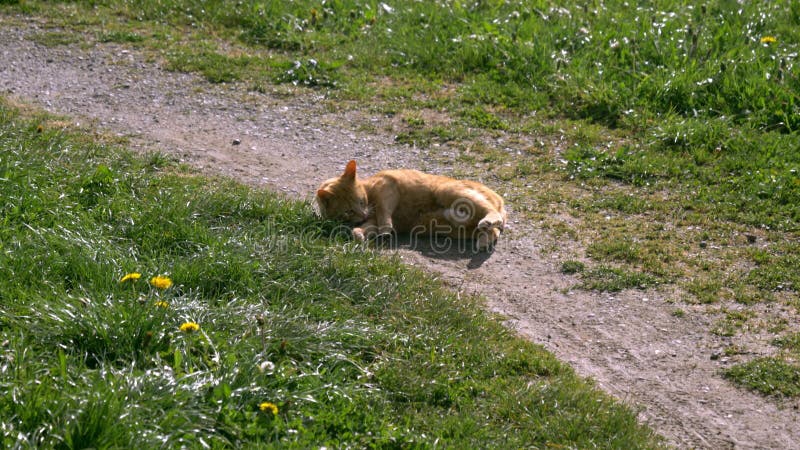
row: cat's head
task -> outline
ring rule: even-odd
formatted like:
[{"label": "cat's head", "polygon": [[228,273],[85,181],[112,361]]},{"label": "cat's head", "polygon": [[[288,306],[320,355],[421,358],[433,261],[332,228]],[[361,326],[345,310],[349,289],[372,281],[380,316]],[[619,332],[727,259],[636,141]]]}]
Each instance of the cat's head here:
[{"label": "cat's head", "polygon": [[369,213],[366,191],[362,184],[358,182],[356,175],[356,162],[352,160],[347,163],[343,175],[327,180],[317,190],[316,199],[321,215],[325,218],[342,221],[353,224],[360,224],[367,220]]}]

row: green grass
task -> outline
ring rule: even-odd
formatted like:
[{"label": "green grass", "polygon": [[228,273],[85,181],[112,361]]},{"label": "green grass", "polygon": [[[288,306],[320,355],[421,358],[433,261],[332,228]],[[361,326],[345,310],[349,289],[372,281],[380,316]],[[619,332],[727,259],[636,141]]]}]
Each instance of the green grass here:
[{"label": "green grass", "polygon": [[755,359],[750,362],[737,365],[726,371],[724,376],[750,389],[766,395],[793,397],[800,395],[800,365],[789,363],[779,358],[769,357]]},{"label": "green grass", "polygon": [[716,322],[712,329],[712,333],[722,336],[730,337],[736,334],[737,330],[747,325],[750,319],[754,317],[753,313],[747,310],[741,311],[725,311],[725,316]]},{"label": "green grass", "polygon": [[579,286],[585,289],[612,292],[618,292],[627,289],[646,289],[658,285],[658,279],[644,273],[613,267],[602,265],[582,272]]},{"label": "green grass", "polygon": [[[668,114],[689,119],[699,115],[772,131],[791,132],[797,127],[797,81],[792,71],[800,10],[793,4],[748,4],[743,7],[722,2],[711,6],[689,7],[677,3],[656,7],[627,8],[619,1],[598,6],[578,5],[566,7],[546,2],[504,2],[469,4],[438,2],[391,6],[373,1],[350,0],[324,4],[317,1],[257,4],[222,2],[202,3],[178,0],[169,2],[92,2],[122,12],[130,19],[165,21],[177,24],[217,30],[245,44],[278,51],[304,54],[326,64],[343,64],[342,71],[376,71],[383,74],[420,75],[465,85],[460,94],[465,100],[531,110],[549,104],[565,115],[614,126],[633,126],[648,118]],[[776,36],[776,43],[760,43],[765,36]]]},{"label": "green grass", "polygon": [[[277,83],[324,91],[333,108],[365,108],[391,116],[403,111],[410,119],[393,132],[399,143],[430,149],[444,142],[461,151],[460,161],[471,166],[480,161],[489,176],[515,186],[506,193],[515,210],[552,231],[580,242],[591,260],[581,272],[578,287],[609,291],[674,284],[685,293],[686,301],[709,306],[732,301],[744,305],[781,301],[796,309],[800,268],[796,256],[800,214],[800,82],[797,66],[800,43],[800,5],[796,2],[744,2],[714,1],[698,5],[675,1],[633,6],[621,1],[567,4],[545,0],[496,2],[382,2],[367,0],[268,2],[200,1],[196,0],[45,2],[1,2],[3,11],[46,16],[51,27],[32,38],[46,46],[78,43],[71,31],[84,32],[103,42],[115,42],[151,50],[167,69],[200,73],[211,82],[240,82],[262,92]],[[449,116],[450,121],[428,123],[414,112],[427,109]],[[485,144],[485,137],[501,136],[514,153]],[[563,213],[577,218],[577,224],[565,225],[554,218]],[[641,224],[669,224],[663,230]],[[758,242],[740,239],[745,235],[757,237]]]},{"label": "green grass", "polygon": [[123,31],[112,31],[114,32],[104,33],[97,37],[100,42],[129,43],[137,43],[145,41],[145,37],[135,32]]},{"label": "green grass", "polygon": [[579,261],[569,260],[571,261],[564,261],[561,266],[561,272],[565,274],[570,274],[568,275],[575,274],[581,272],[585,269],[585,264]]},{"label": "green grass", "polygon": [[[514,448],[537,446],[648,448],[659,445],[649,430],[637,424],[635,413],[611,401],[545,351],[517,337],[482,311],[479,298],[462,298],[438,286],[427,276],[351,242],[335,224],[318,221],[308,204],[290,201],[226,181],[197,178],[160,155],[138,158],[120,149],[63,132],[45,116],[24,117],[11,108],[0,105],[0,414],[4,418],[0,439],[5,447],[39,448],[224,447],[355,447],[364,448],[495,447]],[[163,290],[148,283],[153,276],[168,276],[175,284]],[[277,415],[259,410],[263,401],[277,405]],[[200,325],[196,332],[184,332],[179,328],[188,321]],[[141,279],[120,281],[125,274],[142,273]]]},{"label": "green grass", "polygon": [[795,397],[800,395],[800,367],[797,363],[797,359],[800,355],[800,333],[794,332],[782,336],[773,340],[772,344],[781,349],[783,355],[759,358],[749,362],[736,365],[726,371],[725,376],[750,389],[763,394],[782,397]]},{"label": "green grass", "polygon": [[773,341],[773,344],[781,348],[783,348],[800,356],[800,333],[792,333],[787,335],[777,338]]},{"label": "green grass", "polygon": [[[721,127],[741,125],[765,131],[791,133],[798,127],[797,79],[793,72],[800,11],[794,3],[755,3],[742,6],[723,2],[689,7],[679,2],[631,8],[618,1],[598,5],[560,5],[546,1],[530,2],[515,1],[468,4],[435,1],[392,5],[369,0],[349,0],[327,3],[312,0],[261,3],[201,2],[186,0],[132,2],[111,0],[85,2],[96,9],[91,14],[112,13],[122,19],[148,23],[163,23],[219,35],[243,45],[314,60],[342,75],[369,73],[380,76],[415,77],[419,75],[449,83],[459,83],[458,98],[466,102],[500,105],[529,112],[547,106],[563,115],[615,127],[638,128],[652,119],[675,118],[671,126],[698,118],[713,121]],[[692,135],[666,133],[663,140],[676,144],[693,139]],[[48,9],[43,3],[25,3],[29,11]],[[84,14],[84,10],[66,7],[73,15]],[[120,20],[105,23],[106,27],[122,26]],[[774,37],[776,42],[762,43],[764,37]],[[350,83],[345,89],[358,90],[357,83]]]},{"label": "green grass", "polygon": [[735,365],[724,373],[727,377],[746,387],[762,394],[783,397],[795,397],[800,395],[800,367],[797,363],[797,359],[800,355],[800,333],[792,332],[773,339],[772,344],[780,349],[780,353],[776,356],[759,358],[749,362]]},{"label": "green grass", "polygon": [[33,38],[34,41],[41,45],[49,47],[55,47],[65,45],[76,44],[80,42],[80,36],[73,33],[63,32],[46,32],[37,34]]}]

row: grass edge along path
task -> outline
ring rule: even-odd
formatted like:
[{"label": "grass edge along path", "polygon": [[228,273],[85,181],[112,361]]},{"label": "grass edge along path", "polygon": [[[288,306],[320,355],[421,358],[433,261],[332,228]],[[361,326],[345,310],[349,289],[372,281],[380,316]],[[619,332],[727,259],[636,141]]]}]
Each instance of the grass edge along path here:
[{"label": "grass edge along path", "polygon": [[159,155],[140,157],[60,128],[53,118],[0,105],[0,350],[0,438],[5,447],[210,447],[246,446],[415,448],[462,447],[518,448],[527,446],[649,448],[660,445],[652,431],[638,424],[634,412],[607,397],[539,347],[517,337],[480,309],[480,299],[458,297],[424,274],[345,240],[333,224],[317,221],[308,204],[289,201],[224,180],[196,177]]}]

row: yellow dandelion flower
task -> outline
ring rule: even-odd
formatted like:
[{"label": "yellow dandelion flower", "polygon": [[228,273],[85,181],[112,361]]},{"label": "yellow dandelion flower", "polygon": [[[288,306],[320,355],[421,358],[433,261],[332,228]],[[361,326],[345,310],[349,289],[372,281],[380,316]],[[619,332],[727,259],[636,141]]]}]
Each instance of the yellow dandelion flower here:
[{"label": "yellow dandelion flower", "polygon": [[761,38],[760,41],[763,44],[769,44],[776,43],[777,41],[777,39],[773,36],[765,36]]},{"label": "yellow dandelion flower", "polygon": [[154,307],[167,308],[169,307],[169,304],[165,301],[158,301],[154,303]]},{"label": "yellow dandelion flower", "polygon": [[128,281],[135,281],[141,278],[141,274],[139,273],[133,272],[135,273],[129,273],[125,275],[120,279],[120,283],[122,283]]},{"label": "yellow dandelion flower", "polygon": [[278,415],[278,407],[274,403],[268,402],[264,402],[259,404],[259,407],[260,411],[265,412],[270,412],[274,415]]},{"label": "yellow dandelion flower", "polygon": [[172,286],[173,282],[169,277],[161,276],[156,276],[150,279],[150,284],[159,289],[166,289]]},{"label": "yellow dandelion flower", "polygon": [[198,331],[200,328],[199,324],[192,322],[184,322],[180,327],[180,331],[187,333]]}]

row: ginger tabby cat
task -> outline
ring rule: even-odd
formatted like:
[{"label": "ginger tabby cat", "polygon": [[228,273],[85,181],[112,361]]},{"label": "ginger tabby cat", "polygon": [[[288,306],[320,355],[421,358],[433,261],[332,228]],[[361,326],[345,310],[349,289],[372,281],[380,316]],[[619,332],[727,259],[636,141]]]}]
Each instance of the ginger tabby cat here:
[{"label": "ginger tabby cat", "polygon": [[413,170],[385,170],[363,180],[356,177],[356,162],[351,160],[347,164],[344,172],[341,176],[327,180],[317,189],[316,198],[322,217],[357,225],[352,231],[355,239],[362,240],[395,232],[459,238],[474,238],[478,249],[485,250],[493,246],[505,225],[507,216],[502,197],[481,183],[428,174]]}]

